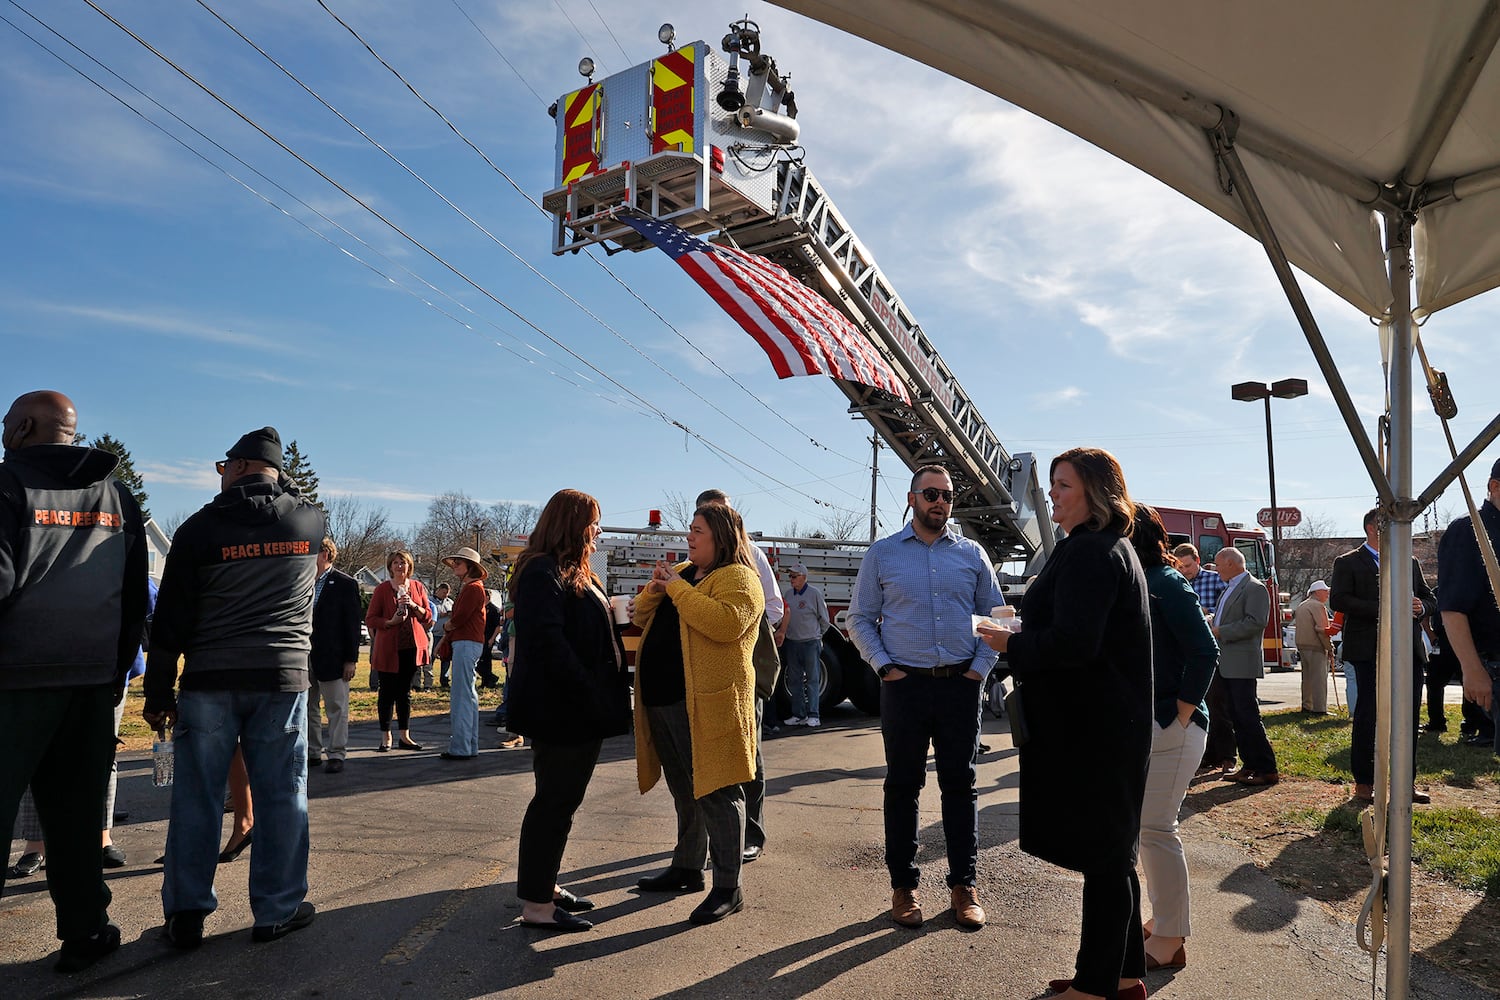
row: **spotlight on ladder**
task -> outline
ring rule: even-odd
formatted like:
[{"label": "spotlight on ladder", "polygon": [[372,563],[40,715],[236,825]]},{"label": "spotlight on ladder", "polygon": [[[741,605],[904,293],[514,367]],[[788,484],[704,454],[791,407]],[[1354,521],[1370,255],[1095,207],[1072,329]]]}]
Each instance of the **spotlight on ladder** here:
[{"label": "spotlight on ladder", "polygon": [[592,77],[595,71],[595,64],[591,57],[585,56],[578,62],[578,72],[592,83]]},{"label": "spotlight on ladder", "polygon": [[657,36],[659,41],[666,46],[669,52],[675,51],[675,27],[670,23],[664,23],[659,27]]}]

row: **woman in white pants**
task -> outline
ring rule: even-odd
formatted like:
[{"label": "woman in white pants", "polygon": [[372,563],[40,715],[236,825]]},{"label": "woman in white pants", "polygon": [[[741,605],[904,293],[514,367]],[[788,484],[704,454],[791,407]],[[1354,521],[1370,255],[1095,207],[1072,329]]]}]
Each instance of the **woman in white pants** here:
[{"label": "woman in white pants", "polygon": [[1178,829],[1178,817],[1185,793],[1203,756],[1207,740],[1208,714],[1203,701],[1218,658],[1218,648],[1191,585],[1177,571],[1161,518],[1150,507],[1138,506],[1131,539],[1147,580],[1151,611],[1154,667],[1155,725],[1140,830],[1140,859],[1145,875],[1152,916],[1145,924],[1147,970],[1184,967],[1187,962],[1185,942],[1191,931],[1188,868]]}]

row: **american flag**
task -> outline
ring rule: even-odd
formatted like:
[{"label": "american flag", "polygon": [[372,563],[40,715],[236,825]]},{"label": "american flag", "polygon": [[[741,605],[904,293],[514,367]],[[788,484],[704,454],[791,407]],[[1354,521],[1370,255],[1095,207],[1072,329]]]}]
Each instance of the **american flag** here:
[{"label": "american flag", "polygon": [[766,259],[733,248],[706,243],[667,221],[625,214],[619,218],[678,263],[765,351],[779,377],[822,374],[880,389],[910,404],[909,394],[899,377],[860,330],[821,296],[792,277],[785,269]]}]

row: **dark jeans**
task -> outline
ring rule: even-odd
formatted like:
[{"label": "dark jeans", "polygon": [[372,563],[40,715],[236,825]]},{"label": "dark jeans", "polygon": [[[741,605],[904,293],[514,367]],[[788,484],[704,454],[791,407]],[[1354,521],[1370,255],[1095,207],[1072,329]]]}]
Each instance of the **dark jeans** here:
[{"label": "dark jeans", "polygon": [[1076,957],[1074,985],[1080,992],[1106,997],[1115,996],[1120,978],[1140,979],[1146,973],[1146,962],[1141,915],[1139,880],[1133,864],[1085,871],[1083,877],[1082,919],[1079,950]]},{"label": "dark jeans", "polygon": [[1272,773],[1277,771],[1277,763],[1261,719],[1258,700],[1258,680],[1254,678],[1243,679],[1223,678],[1228,702],[1229,718],[1238,747],[1243,767],[1257,773]]},{"label": "dark jeans", "polygon": [[1210,721],[1208,740],[1203,760],[1204,764],[1217,764],[1236,759],[1238,750],[1232,725],[1225,680],[1215,669],[1205,699]]},{"label": "dark jeans", "polygon": [[[1346,669],[1354,668],[1359,696],[1356,702],[1351,741],[1351,769],[1356,784],[1374,785],[1374,759],[1378,710],[1381,698],[1387,695],[1379,690],[1377,679],[1377,662],[1373,660],[1345,660]],[[1423,674],[1420,665],[1414,663],[1412,724],[1414,733],[1420,721]],[[1412,742],[1413,761],[1415,761],[1416,743],[1415,738]]]},{"label": "dark jeans", "polygon": [[495,687],[499,682],[499,678],[493,669],[493,661],[491,655],[482,655],[476,665],[476,673],[486,688]]},{"label": "dark jeans", "polygon": [[899,680],[881,682],[881,724],[887,771],[884,787],[884,815],[887,864],[893,888],[917,888],[921,874],[915,862],[918,845],[920,793],[925,784],[929,743],[934,750],[949,868],[947,885],[975,885],[978,843],[977,801],[975,760],[980,724],[980,681],[962,676],[939,678],[910,674]]},{"label": "dark jeans", "polygon": [[573,744],[561,744],[545,740],[533,740],[533,768],[535,791],[524,817],[520,833],[517,885],[517,895],[523,901],[541,903],[551,900],[574,816],[582,801],[600,755],[602,741]]},{"label": "dark jeans", "polygon": [[[100,815],[114,755],[114,686],[108,683],[94,686],[0,691],[0,830],[11,833],[22,794],[30,783],[45,842],[47,885],[55,906],[57,938],[77,942],[95,935],[107,922],[111,893],[104,880],[100,842]],[[0,866],[0,893],[4,887],[4,868]]]},{"label": "dark jeans", "polygon": [[410,708],[410,694],[412,679],[417,668],[416,659],[417,652],[415,648],[398,650],[398,671],[394,674],[383,677],[378,689],[377,704],[380,732],[389,732],[393,707],[400,731],[409,730]]}]

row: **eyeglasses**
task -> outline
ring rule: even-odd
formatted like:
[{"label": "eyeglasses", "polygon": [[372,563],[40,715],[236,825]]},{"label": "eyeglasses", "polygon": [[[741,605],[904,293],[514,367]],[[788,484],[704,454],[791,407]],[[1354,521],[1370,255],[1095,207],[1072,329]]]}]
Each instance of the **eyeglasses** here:
[{"label": "eyeglasses", "polygon": [[217,474],[224,475],[227,466],[227,462],[222,460],[214,462],[214,467]]},{"label": "eyeglasses", "polygon": [[954,494],[952,490],[933,488],[929,487],[920,491],[920,494],[925,501],[929,503],[936,503],[940,498],[947,503],[951,503],[953,499]]}]

